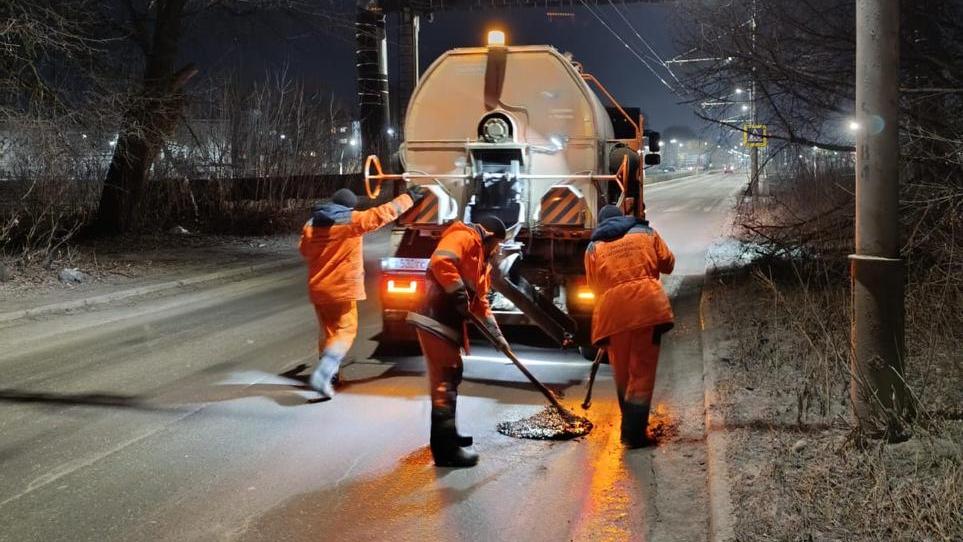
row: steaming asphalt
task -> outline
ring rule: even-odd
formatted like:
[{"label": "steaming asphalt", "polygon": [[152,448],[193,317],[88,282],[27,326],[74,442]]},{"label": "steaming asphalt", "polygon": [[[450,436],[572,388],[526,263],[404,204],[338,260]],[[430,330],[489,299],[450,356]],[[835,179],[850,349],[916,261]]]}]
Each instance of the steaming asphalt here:
[{"label": "steaming asphalt", "polygon": [[[541,396],[494,351],[479,344],[467,360],[458,413],[461,430],[474,435],[481,462],[475,469],[453,470],[433,468],[426,448],[429,413],[422,359],[409,353],[379,352],[373,339],[381,328],[376,299],[362,303],[360,337],[344,375],[349,382],[331,402],[312,403],[316,395],[283,373],[315,358],[316,322],[304,294],[302,270],[281,272],[83,312],[9,324],[0,328],[0,541],[159,540],[703,540],[707,533],[703,390],[698,305],[706,248],[722,233],[743,177],[712,174],[647,187],[649,217],[679,258],[676,275],[666,280],[679,321],[664,343],[656,391],[656,420],[667,422],[674,434],[656,448],[626,452],[618,445],[618,414],[609,367],[601,367],[590,412],[597,429],[584,441],[552,443],[514,440],[494,432],[496,422],[531,415],[544,405]],[[566,393],[565,402],[577,411],[590,365],[575,354],[518,342],[516,351],[542,381]],[[369,238],[366,253],[369,265],[388,252],[388,235]]]}]

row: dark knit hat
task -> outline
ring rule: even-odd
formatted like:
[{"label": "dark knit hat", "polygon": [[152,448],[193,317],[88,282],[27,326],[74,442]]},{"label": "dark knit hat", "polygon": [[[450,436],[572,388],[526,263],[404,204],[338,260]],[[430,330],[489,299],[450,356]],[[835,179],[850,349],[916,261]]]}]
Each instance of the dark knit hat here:
[{"label": "dark knit hat", "polygon": [[334,203],[352,209],[356,207],[358,203],[358,198],[352,191],[346,188],[341,188],[332,195],[331,200]]},{"label": "dark knit hat", "polygon": [[493,215],[483,215],[475,219],[475,223],[481,226],[491,233],[492,233],[494,237],[500,240],[505,240],[507,235],[506,227],[502,220]]},{"label": "dark knit hat", "polygon": [[610,218],[618,217],[623,216],[623,212],[618,206],[609,204],[605,206],[599,211],[598,216],[598,223],[601,223]]}]

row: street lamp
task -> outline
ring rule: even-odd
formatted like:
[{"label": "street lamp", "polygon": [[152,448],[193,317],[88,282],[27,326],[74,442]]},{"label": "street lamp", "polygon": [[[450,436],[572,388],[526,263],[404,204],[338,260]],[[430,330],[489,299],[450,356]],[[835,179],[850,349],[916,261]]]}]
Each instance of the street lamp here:
[{"label": "street lamp", "polygon": [[282,133],[281,135],[280,133],[280,138],[281,140],[285,140],[286,139],[286,135]]},{"label": "street lamp", "polygon": [[848,125],[848,129],[852,132],[858,132],[861,126],[859,122],[855,120],[850,120]]},{"label": "street lamp", "polygon": [[739,88],[736,88],[735,90],[735,94],[739,95],[743,93],[743,89]]}]

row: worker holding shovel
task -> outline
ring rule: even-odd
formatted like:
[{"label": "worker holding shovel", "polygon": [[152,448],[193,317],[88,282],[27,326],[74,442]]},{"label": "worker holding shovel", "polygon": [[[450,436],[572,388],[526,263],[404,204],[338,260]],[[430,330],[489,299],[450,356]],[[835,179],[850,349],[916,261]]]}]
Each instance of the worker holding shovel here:
[{"label": "worker holding shovel", "polygon": [[408,322],[415,325],[420,345],[426,360],[432,401],[430,447],[436,465],[442,467],[471,467],[478,463],[478,454],[466,448],[472,445],[471,437],[458,435],[456,427],[456,408],[458,387],[462,379],[463,363],[459,349],[467,346],[467,322],[474,319],[480,321],[498,349],[505,351],[509,350],[488,303],[492,257],[496,254],[500,243],[506,239],[505,224],[495,216],[487,215],[478,218],[474,224],[454,223],[446,229],[430,259],[426,276],[427,287],[424,301],[419,310],[409,313]]},{"label": "worker holding shovel", "polygon": [[618,207],[609,204],[599,211],[598,223],[585,254],[585,266],[588,284],[598,299],[593,313],[592,344],[606,348],[614,374],[622,417],[621,440],[630,448],[642,447],[648,442],[646,432],[662,334],[672,328],[673,315],[669,300],[660,281],[660,274],[671,274],[675,261],[674,256],[658,233],[643,219],[624,215]]}]

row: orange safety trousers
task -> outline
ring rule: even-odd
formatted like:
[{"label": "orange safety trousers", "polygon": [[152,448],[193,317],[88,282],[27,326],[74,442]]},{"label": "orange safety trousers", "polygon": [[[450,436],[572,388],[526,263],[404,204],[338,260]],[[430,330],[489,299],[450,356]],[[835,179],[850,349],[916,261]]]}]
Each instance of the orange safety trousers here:
[{"label": "orange safety trousers", "polygon": [[454,342],[417,327],[416,332],[426,361],[432,407],[437,408],[446,408],[455,411],[457,398],[457,389],[462,380],[463,370],[463,361],[458,347]]},{"label": "orange safety trousers", "polygon": [[333,303],[315,304],[314,306],[320,328],[319,339],[319,352],[335,354],[343,357],[351,347],[357,335],[358,329],[357,301],[346,301]]},{"label": "orange safety trousers", "polygon": [[617,333],[609,337],[609,343],[607,347],[608,358],[614,374],[620,406],[625,402],[649,406],[651,402],[659,356],[660,345],[655,342],[654,325]]}]

